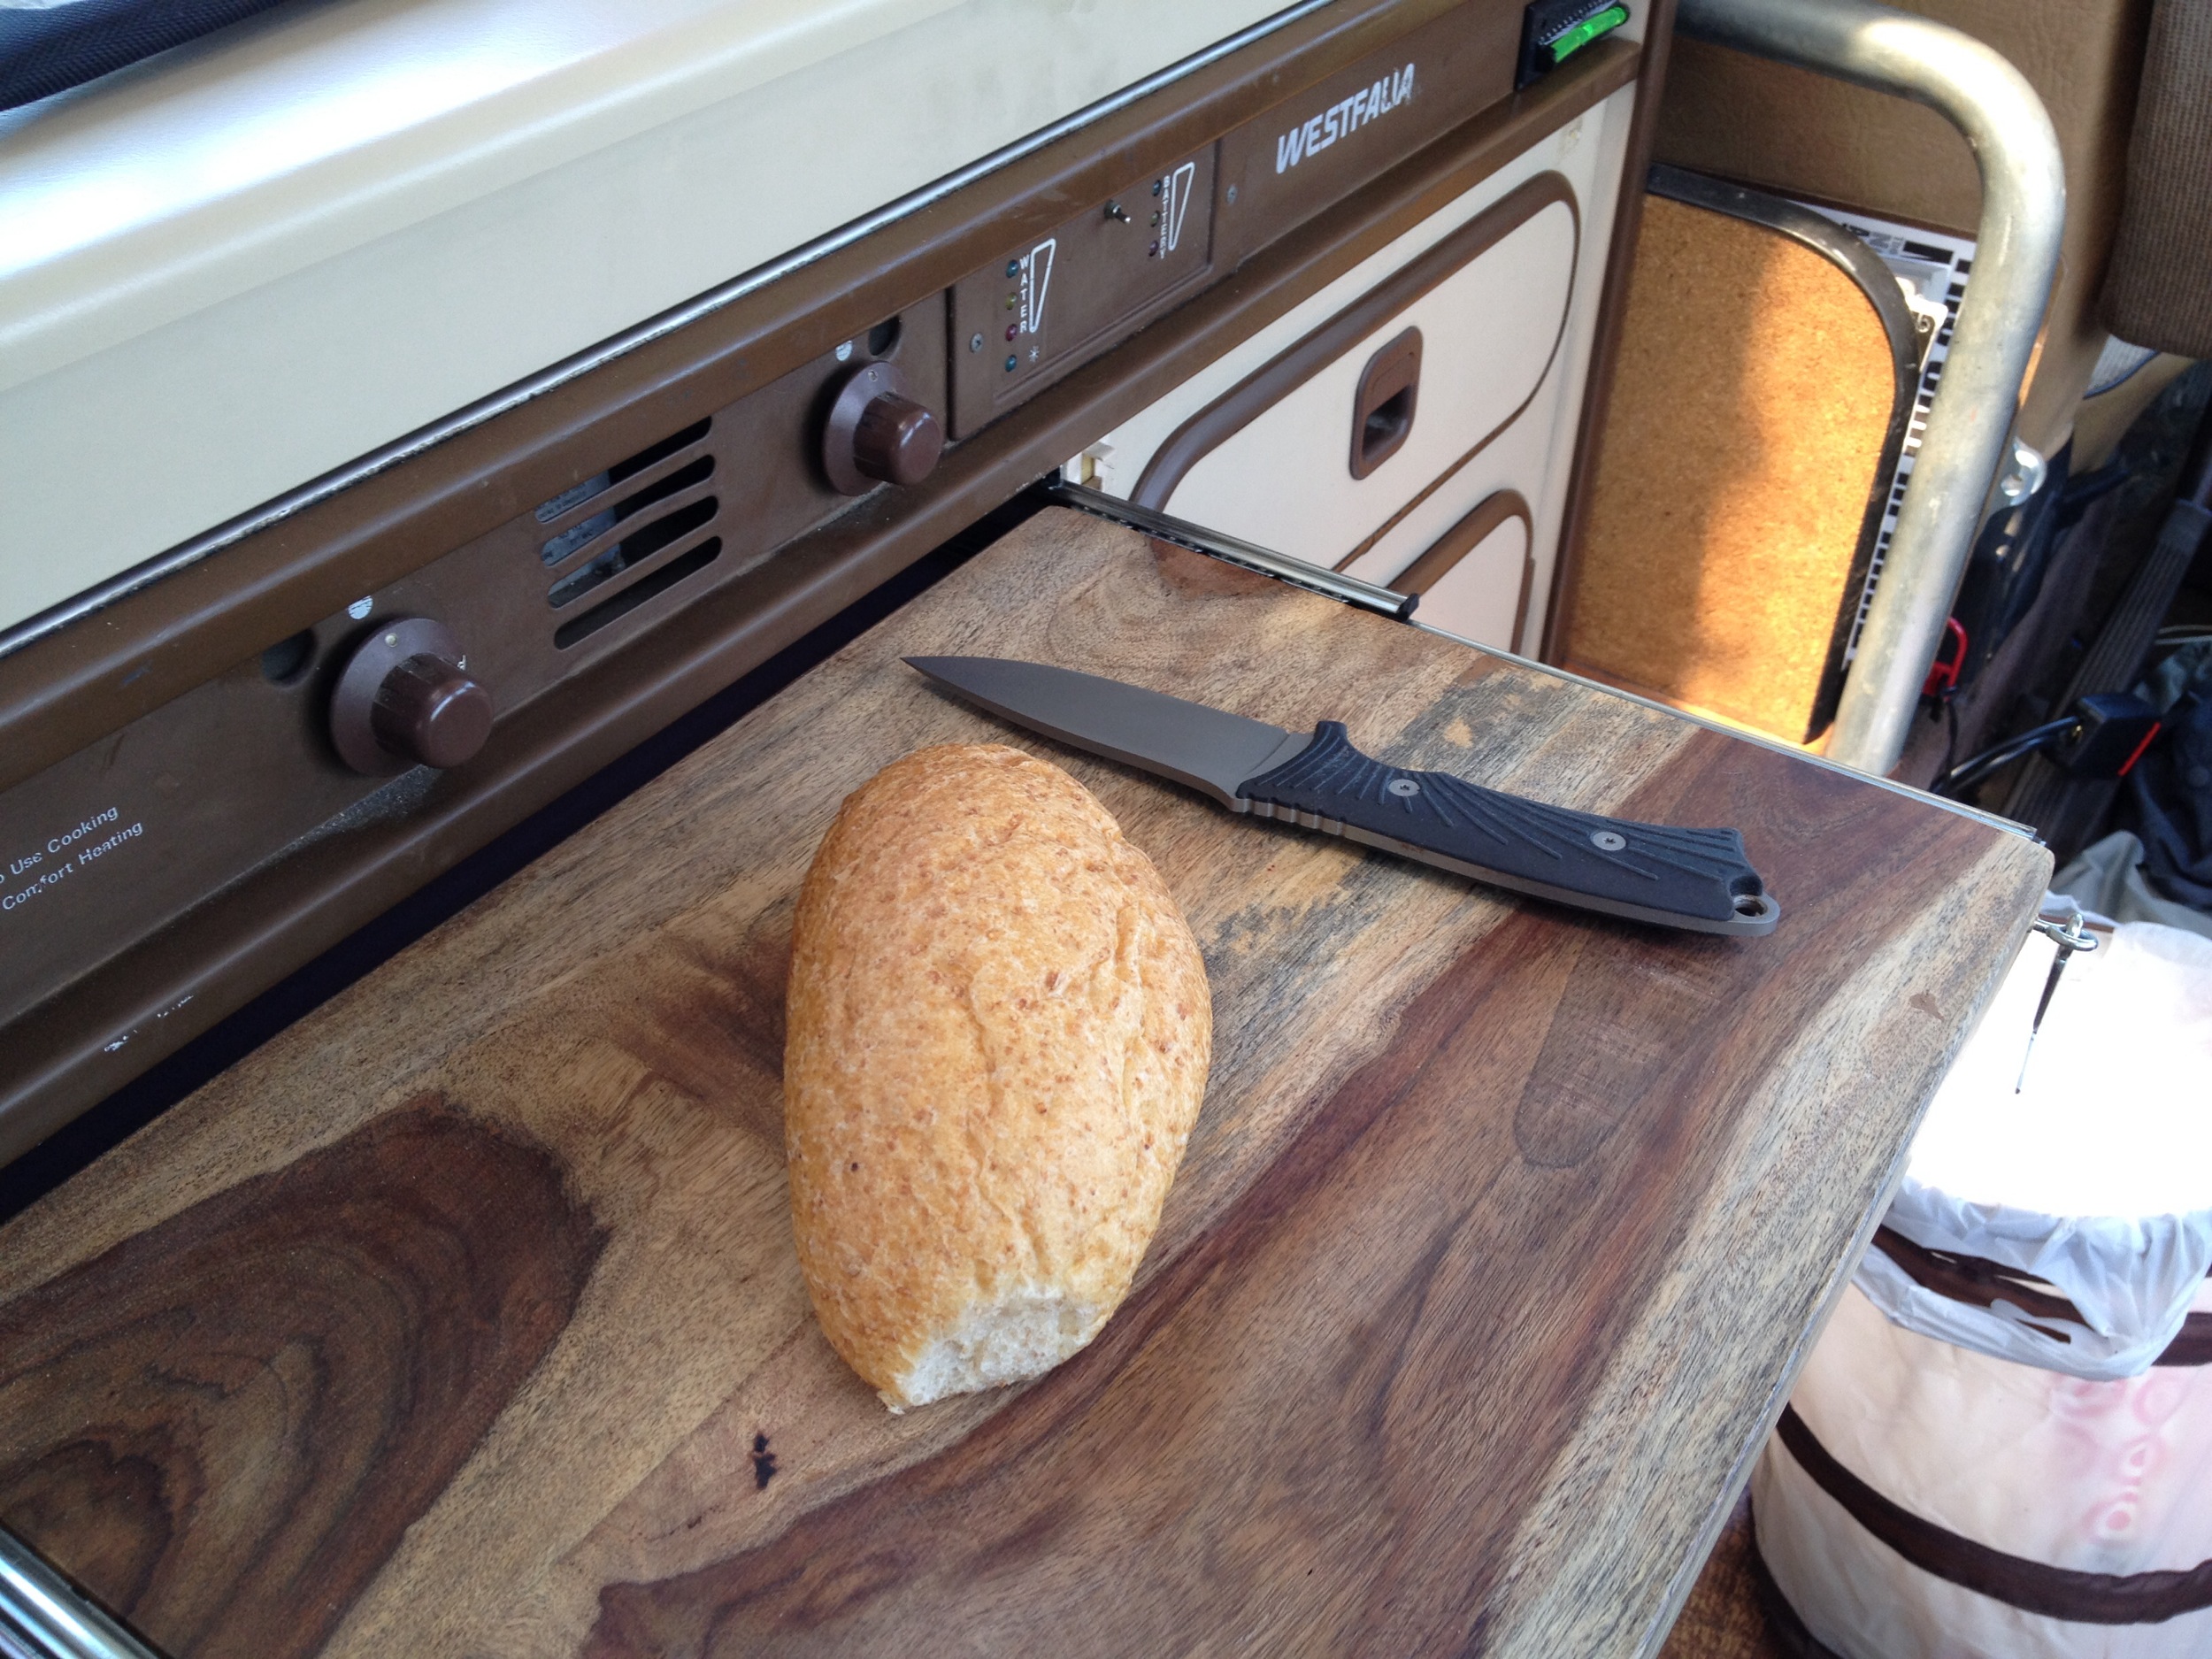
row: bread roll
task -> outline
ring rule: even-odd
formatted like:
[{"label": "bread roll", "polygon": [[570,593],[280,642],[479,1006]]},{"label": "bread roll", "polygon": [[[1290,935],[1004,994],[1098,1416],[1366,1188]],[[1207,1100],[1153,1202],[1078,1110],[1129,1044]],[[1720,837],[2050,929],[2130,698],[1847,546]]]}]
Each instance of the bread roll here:
[{"label": "bread roll", "polygon": [[893,1410],[1038,1375],[1086,1346],[1125,1296],[1158,1218],[1202,1101],[1210,1055],[1210,996],[1196,941],[1155,868],[1090,794],[1060,769],[1002,745],[933,747],[890,765],[847,799],[818,851],[799,897],[789,987],[785,1092],[787,1157],[798,1256],[824,1333]]}]

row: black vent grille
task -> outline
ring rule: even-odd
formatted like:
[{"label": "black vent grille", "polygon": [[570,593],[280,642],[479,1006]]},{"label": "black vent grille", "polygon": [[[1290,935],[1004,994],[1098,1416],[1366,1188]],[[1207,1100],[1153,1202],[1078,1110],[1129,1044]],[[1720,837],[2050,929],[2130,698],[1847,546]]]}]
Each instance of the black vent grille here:
[{"label": "black vent grille", "polygon": [[541,504],[534,514],[540,523],[549,523],[603,493],[704,440],[710,429],[711,419],[702,420],[663,440]]},{"label": "black vent grille", "polygon": [[653,572],[556,629],[556,647],[565,649],[617,620],[711,564],[721,553],[721,539],[713,536],[694,549],[657,566]]},{"label": "black vent grille", "polygon": [[713,456],[701,457],[622,500],[580,520],[541,544],[541,561],[550,570],[618,523],[710,478],[715,466]]},{"label": "black vent grille", "polygon": [[720,551],[720,539],[704,534],[718,515],[718,496],[707,492],[716,467],[716,457],[700,451],[710,431],[711,420],[703,420],[679,431],[540,504],[533,516],[550,533],[539,547],[540,564],[553,575],[546,594],[549,609],[564,612],[588,596],[596,600],[586,611],[563,618],[554,635],[557,647],[566,649],[646,603],[711,563]]},{"label": "black vent grille", "polygon": [[555,582],[549,591],[549,602],[554,609],[562,609],[612,578],[639,565],[693,531],[704,526],[715,516],[718,503],[710,495],[651,521]]}]

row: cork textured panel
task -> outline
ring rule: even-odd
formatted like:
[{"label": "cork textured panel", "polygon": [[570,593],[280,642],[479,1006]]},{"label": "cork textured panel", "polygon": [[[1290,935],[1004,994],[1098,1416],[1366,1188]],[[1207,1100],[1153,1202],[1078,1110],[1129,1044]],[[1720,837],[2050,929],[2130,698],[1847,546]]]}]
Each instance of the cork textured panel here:
[{"label": "cork textured panel", "polygon": [[1655,196],[1647,197],[1609,407],[1562,655],[1571,667],[1795,741],[1812,737],[1815,708],[1841,614],[1857,597],[1847,590],[1898,395],[1893,349],[1878,312],[1847,272],[1795,240],[1749,221]]},{"label": "cork textured panel", "polygon": [[[0,1231],[0,1516],[180,1659],[252,1655],[1114,1653],[1637,1654],[1655,1651],[1893,1184],[1920,1111],[2016,945],[2050,869],[2043,850],[1985,820],[1059,511],[1046,511],[474,906],[240,1064]],[[890,1416],[818,1333],[790,1238],[780,1091],[785,980],[795,889],[841,798],[893,758],[934,741],[1010,741],[1069,767],[1157,864],[1202,946],[1216,1004],[1215,1070],[1190,1149],[1130,1300],[1088,1349],[1038,1383]],[[1759,941],[1678,934],[1519,901],[1334,839],[1239,818],[1161,781],[1009,730],[929,690],[901,656],[990,651],[1114,674],[1294,726],[1341,715],[1371,751],[1590,810],[1740,829],[1786,915]]]},{"label": "cork textured panel", "polygon": [[[1981,193],[1972,153],[1963,136],[1941,116],[1918,104],[1686,37],[1676,42],[1655,146],[1658,160],[1970,236],[1976,233]],[[2126,161],[2139,79],[2143,70],[2151,0],[1901,0],[1903,8],[1958,28],[1993,46],[2029,80],[2050,114],[2061,144],[2068,197],[2060,273],[2020,416],[2020,435],[2048,454],[2064,442],[2107,334],[2097,307],[2126,191]]]}]

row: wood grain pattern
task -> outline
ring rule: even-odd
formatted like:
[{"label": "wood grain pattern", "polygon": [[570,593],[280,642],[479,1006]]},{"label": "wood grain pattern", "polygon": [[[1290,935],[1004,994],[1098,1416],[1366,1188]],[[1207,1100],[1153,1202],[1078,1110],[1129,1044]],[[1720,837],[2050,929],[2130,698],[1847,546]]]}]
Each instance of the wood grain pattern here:
[{"label": "wood grain pattern", "polygon": [[543,1154],[422,1098],[287,1166],[208,1198],[0,1308],[0,1416],[9,1422],[10,1457],[0,1468],[0,1512],[180,1650],[272,1658],[311,1652],[415,1518],[434,1500],[566,1323],[603,1240],[563,1194],[559,1171]]},{"label": "wood grain pattern", "polygon": [[[356,1564],[293,1649],[332,1655],[814,1652],[1651,1652],[1663,1635],[1821,1311],[1878,1210],[1917,1114],[2041,892],[2047,855],[1990,825],[1056,511],[1041,516],[562,848],[207,1087],[0,1233],[4,1371],[45,1378],[35,1432],[0,1408],[0,1514],[180,1655],[223,1652],[217,1628],[149,1593],[211,1543],[294,1525],[303,1548]],[[795,887],[840,799],[890,759],[929,742],[989,739],[1048,754],[1094,791],[1168,879],[1205,951],[1217,1007],[1213,1085],[1133,1298],[1088,1351],[1036,1385],[889,1417],[829,1350],[810,1319],[787,1232],[780,1125],[781,993]],[[217,1213],[270,1232],[303,1225],[311,1173],[419,1115],[434,1092],[441,1117],[557,1170],[567,1246],[538,1248],[585,1274],[528,1374],[485,1379],[495,1418],[452,1417],[465,1461],[408,1468],[401,1532],[334,1503],[292,1516],[285,1482],[397,1479],[389,1447],[261,1430],[257,1472],[209,1480],[160,1533],[73,1530],[63,1515],[135,1489],[136,1468],[81,1453],[144,1350],[96,1353],[72,1371],[16,1363],[100,1328],[73,1286],[127,1256],[182,1334],[256,1297],[268,1333],[318,1328],[314,1298],[244,1256],[171,1276],[156,1261]],[[1593,811],[1740,828],[1786,918],[1763,941],[1676,935],[1511,901],[1440,872],[1227,814],[1146,777],[1009,732],[930,691],[895,659],[914,651],[1022,655],[1158,687],[1297,726],[1338,716],[1368,750]],[[500,1328],[492,1290],[520,1263],[453,1252],[451,1303]],[[347,1377],[407,1374],[428,1345],[395,1325],[338,1364]],[[150,1433],[196,1409],[180,1390],[146,1404]],[[265,1341],[241,1372],[280,1375]]]}]

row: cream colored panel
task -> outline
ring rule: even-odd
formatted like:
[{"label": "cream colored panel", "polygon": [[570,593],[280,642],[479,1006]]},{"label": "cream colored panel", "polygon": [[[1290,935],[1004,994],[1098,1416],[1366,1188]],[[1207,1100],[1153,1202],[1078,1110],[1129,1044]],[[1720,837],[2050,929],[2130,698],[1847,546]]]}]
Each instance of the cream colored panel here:
[{"label": "cream colored panel", "polygon": [[[1525,153],[1222,357],[1197,370],[1177,389],[1115,430],[1089,451],[1098,487],[1126,497],[1152,455],[1183,423],[1386,278],[1538,173],[1555,170],[1569,180],[1580,207],[1582,255],[1577,264],[1565,334],[1535,398],[1508,428],[1422,500],[1348,568],[1365,580],[1388,581],[1488,495],[1500,488],[1517,489],[1532,506],[1536,568],[1523,641],[1531,647],[1540,637],[1600,288],[1635,88],[1630,86]],[[1303,556],[1333,566],[1374,526],[1433,480],[1439,469],[1402,465],[1432,415],[1436,368],[1425,360],[1419,412],[1409,443],[1365,481],[1385,486],[1396,498],[1357,533],[1329,542],[1302,533],[1279,503],[1300,499],[1316,479],[1329,491],[1348,477],[1350,390],[1316,416],[1329,435],[1308,441],[1315,457],[1325,450],[1326,478],[1297,471],[1255,452],[1236,481],[1240,500],[1227,511],[1271,513],[1271,524],[1289,529]],[[1187,511],[1179,488],[1169,510],[1267,545],[1266,537]],[[1364,349],[1353,355],[1352,380],[1367,360]],[[1482,642],[1504,645],[1494,634]]]},{"label": "cream colored panel", "polygon": [[1515,624],[1530,542],[1528,524],[1516,515],[1502,521],[1421,595],[1417,614],[1426,626],[1472,642],[1503,650],[1516,650]]},{"label": "cream colored panel", "polygon": [[[1560,398],[1559,388],[1548,379],[1545,388],[1519,419],[1409,512],[1366,552],[1347,567],[1348,573],[1386,586],[1485,499],[1502,489],[1519,491],[1533,505],[1554,460],[1553,443]],[[1434,622],[1424,601],[1422,621]],[[1484,643],[1507,644],[1502,639],[1485,639]]]},{"label": "cream colored panel", "polygon": [[805,1],[584,0],[349,0],[348,4],[283,11],[23,113],[0,118],[0,213],[11,232],[0,246],[0,385],[12,384],[719,100],[741,95],[952,7],[957,0],[856,0],[811,7]]},{"label": "cream colored panel", "polygon": [[285,12],[0,122],[0,501],[1,627],[799,245],[1272,13],[1278,0],[1121,0],[1114,6],[999,0],[352,0]]},{"label": "cream colored panel", "polygon": [[[1559,339],[1575,259],[1576,219],[1566,204],[1554,202],[1386,321],[1207,454],[1187,472],[1164,505],[1169,512],[1317,564],[1333,565],[1387,521],[1419,488],[1445,472],[1478,442],[1502,426],[1537,390]],[[1363,480],[1351,475],[1349,456],[1357,384],[1372,353],[1410,326],[1423,334],[1423,360],[1412,426],[1402,447]]]}]

